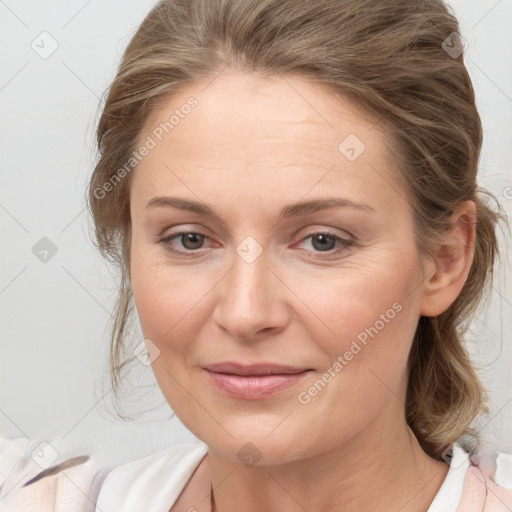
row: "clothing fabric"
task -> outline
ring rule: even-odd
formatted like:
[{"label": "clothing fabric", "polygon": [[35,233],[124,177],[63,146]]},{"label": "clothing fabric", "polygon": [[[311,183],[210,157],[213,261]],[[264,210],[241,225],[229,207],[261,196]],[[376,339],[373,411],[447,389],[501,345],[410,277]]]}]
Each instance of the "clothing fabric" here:
[{"label": "clothing fabric", "polygon": [[[73,467],[67,466],[69,455],[48,468],[41,478],[41,467],[34,462],[33,448],[38,444],[24,438],[8,439],[0,436],[0,512],[164,512],[175,511],[175,505],[186,512],[208,510],[209,501],[204,501],[196,506],[191,502],[196,499],[198,489],[204,490],[208,475],[206,456],[208,452],[207,445],[200,441],[176,445],[162,451],[113,467],[105,467],[91,454],[87,461]],[[461,496],[465,474],[471,463],[467,452],[455,442],[446,453],[451,456],[450,467],[443,483],[427,512],[455,512]],[[498,452],[494,480],[498,486],[512,489],[512,455]],[[23,485],[35,477],[40,479],[29,485]],[[189,486],[189,482],[199,482],[201,485]],[[183,508],[187,503],[192,506]]]},{"label": "clothing fabric", "polygon": [[167,512],[177,499],[182,490],[207,452],[207,446],[203,442],[178,445],[158,453],[124,464],[111,471],[104,481],[98,497],[96,512],[110,511],[123,512]]},{"label": "clothing fabric", "polygon": [[[99,494],[97,512],[113,510],[117,512],[168,512],[207,453],[207,446],[202,442],[176,446],[162,452],[122,465],[111,472],[105,480]],[[455,512],[461,497],[465,475],[471,464],[468,453],[457,443],[453,443],[446,454],[450,459],[450,467],[441,487],[430,506],[427,512]],[[496,473],[505,483],[512,478],[512,456],[497,458],[498,467]]]},{"label": "clothing fabric", "polygon": [[[58,460],[47,459],[52,455],[50,447],[42,446],[40,440],[23,438],[10,439],[0,436],[0,512],[95,512],[97,497],[104,479],[113,468],[100,464],[94,455],[89,455],[85,462],[77,463],[87,457]],[[34,479],[32,484],[24,485]],[[45,465],[51,460],[52,464]],[[78,462],[73,466],[73,461]]]}]

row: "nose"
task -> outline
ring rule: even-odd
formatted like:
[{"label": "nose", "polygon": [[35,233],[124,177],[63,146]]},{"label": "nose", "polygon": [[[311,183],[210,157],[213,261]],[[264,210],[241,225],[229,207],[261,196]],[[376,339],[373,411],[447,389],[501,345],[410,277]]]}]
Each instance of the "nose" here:
[{"label": "nose", "polygon": [[247,262],[235,252],[232,268],[220,282],[218,291],[219,297],[214,311],[213,318],[217,324],[235,338],[246,341],[255,340],[263,334],[278,333],[284,329],[289,321],[289,310],[286,300],[286,288],[275,271],[269,267],[264,251],[254,262]]}]

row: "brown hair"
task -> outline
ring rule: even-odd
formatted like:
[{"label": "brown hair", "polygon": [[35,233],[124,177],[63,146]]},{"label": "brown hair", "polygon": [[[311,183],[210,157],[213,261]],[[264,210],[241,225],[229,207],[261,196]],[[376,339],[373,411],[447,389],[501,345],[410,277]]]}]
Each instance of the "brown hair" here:
[{"label": "brown hair", "polygon": [[88,187],[89,203],[95,226],[96,243],[102,254],[120,267],[121,279],[112,335],[110,368],[113,387],[117,397],[122,369],[130,360],[125,341],[134,310],[129,281],[131,231],[129,201],[131,173],[119,180],[107,195],[104,186],[124,166],[136,148],[138,137],[151,111],[162,101],[192,81],[213,77],[227,67],[249,72],[302,75],[352,98],[382,123],[392,137],[393,156],[407,189],[414,213],[416,242],[422,255],[432,255],[438,239],[448,229],[447,219],[459,203],[472,199],[477,205],[475,255],[467,281],[456,301],[440,316],[420,318],[410,354],[406,419],[426,452],[437,459],[448,445],[470,431],[469,425],[478,413],[486,412],[485,393],[461,339],[470,318],[490,284],[495,257],[498,251],[495,224],[504,215],[490,208],[485,199],[494,197],[475,185],[482,140],[482,129],[472,85],[462,56],[446,51],[459,45],[457,20],[441,0],[162,0],[147,15],[128,46],[104,104],[97,131],[99,158]]}]

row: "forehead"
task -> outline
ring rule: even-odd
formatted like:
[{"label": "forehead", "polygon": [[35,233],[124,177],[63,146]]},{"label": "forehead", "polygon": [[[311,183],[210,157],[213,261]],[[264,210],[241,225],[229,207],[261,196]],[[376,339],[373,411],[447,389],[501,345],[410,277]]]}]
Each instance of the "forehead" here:
[{"label": "forehead", "polygon": [[[258,74],[235,71],[224,71],[217,77],[189,84],[165,100],[148,116],[143,133],[149,133],[161,123],[168,122],[174,112],[186,107],[189,98],[193,97],[197,104],[189,113],[181,114],[179,121],[168,135],[169,142],[176,141],[175,151],[180,149],[180,139],[190,136],[186,121],[187,117],[193,120],[193,129],[204,144],[222,138],[223,144],[229,146],[230,140],[226,135],[237,135],[232,147],[238,149],[238,139],[247,139],[253,142],[243,149],[248,152],[257,142],[265,142],[264,135],[278,137],[286,127],[286,134],[317,143],[322,143],[331,148],[337,149],[337,141],[352,128],[363,141],[375,138],[380,132],[376,128],[377,122],[367,112],[346,96],[338,94],[324,86],[304,77],[275,75],[265,77]],[[195,149],[200,153],[201,145],[197,145]]]},{"label": "forehead", "polygon": [[[339,186],[340,180],[350,180],[366,190],[373,179],[373,186],[382,187],[382,175],[389,172],[393,161],[386,135],[367,112],[345,96],[337,95],[326,87],[301,77],[276,75],[265,77],[251,73],[225,71],[218,76],[201,82],[191,83],[165,100],[151,112],[139,137],[141,142],[150,137],[156,142],[155,146],[138,166],[134,182],[143,181],[145,189],[173,183],[182,187],[175,175],[184,176],[197,187],[199,181],[210,188],[220,183],[241,184],[247,189],[264,186],[266,182],[275,186],[277,174],[283,178],[283,182],[306,186],[321,177],[324,187]],[[173,177],[169,171],[169,167],[175,171]]]}]

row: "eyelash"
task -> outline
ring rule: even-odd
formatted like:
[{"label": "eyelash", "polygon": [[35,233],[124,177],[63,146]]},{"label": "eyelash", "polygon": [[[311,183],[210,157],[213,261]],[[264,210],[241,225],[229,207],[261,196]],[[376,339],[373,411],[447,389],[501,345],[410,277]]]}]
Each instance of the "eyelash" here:
[{"label": "eyelash", "polygon": [[[325,235],[341,245],[338,249],[326,251],[306,251],[307,254],[316,256],[320,255],[320,258],[336,255],[349,248],[355,245],[355,241],[345,239],[331,232],[325,231],[321,231],[312,233],[301,240],[301,242],[307,240],[316,235]],[[206,238],[210,238],[206,234],[196,231],[181,231],[164,237],[159,240],[159,243],[162,243],[169,252],[181,255],[185,255],[189,254],[191,255],[196,252],[199,252],[202,248],[194,250],[185,250],[185,251],[173,249],[170,245],[170,241],[183,235],[190,234],[200,235]],[[322,256],[323,253],[327,256]]]}]

